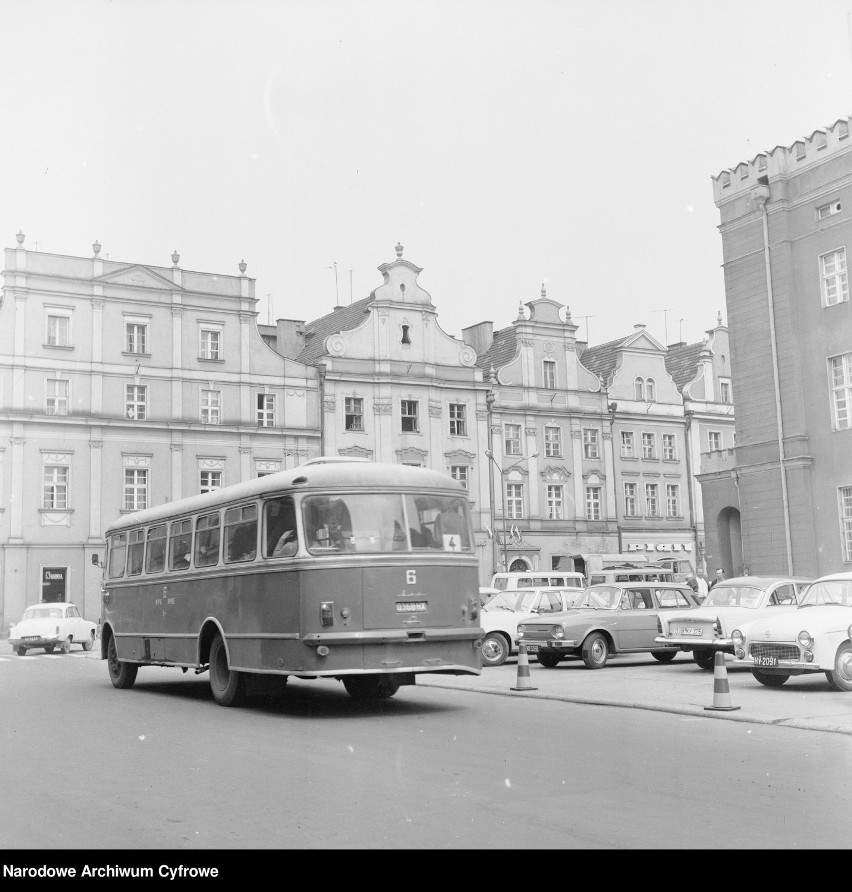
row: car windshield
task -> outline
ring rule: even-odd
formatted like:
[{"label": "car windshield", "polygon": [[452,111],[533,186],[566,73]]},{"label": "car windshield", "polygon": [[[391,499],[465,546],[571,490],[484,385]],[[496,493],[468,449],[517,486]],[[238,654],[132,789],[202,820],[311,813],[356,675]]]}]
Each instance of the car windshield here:
[{"label": "car windshield", "polygon": [[509,610],[515,612],[529,611],[532,607],[536,592],[531,590],[514,590],[499,593],[492,598],[483,609],[488,611],[497,610]]},{"label": "car windshield", "polygon": [[617,609],[620,605],[623,592],[621,588],[605,586],[597,586],[585,590],[582,596],[572,606],[576,608],[609,609]]},{"label": "car windshield", "polygon": [[835,605],[852,606],[852,580],[827,580],[811,584],[800,602],[799,609],[814,606]]},{"label": "car windshield", "polygon": [[39,606],[27,608],[24,613],[22,619],[25,620],[49,618],[62,618],[63,614],[62,608]]},{"label": "car windshield", "polygon": [[709,593],[701,607],[716,606],[735,606],[754,609],[758,608],[763,593],[762,589],[748,585],[717,584]]}]

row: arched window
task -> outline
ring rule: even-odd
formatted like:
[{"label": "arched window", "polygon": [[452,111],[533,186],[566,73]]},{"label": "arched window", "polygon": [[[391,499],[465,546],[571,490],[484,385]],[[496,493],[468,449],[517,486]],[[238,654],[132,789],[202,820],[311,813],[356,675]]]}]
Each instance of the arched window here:
[{"label": "arched window", "polygon": [[401,343],[410,345],[411,343],[409,332],[410,328],[406,323],[401,326],[402,330],[402,334]]},{"label": "arched window", "polygon": [[647,401],[652,402],[656,400],[655,381],[652,377],[646,380],[645,397]]},{"label": "arched window", "polygon": [[640,377],[637,377],[634,382],[635,398],[636,400],[641,401],[645,399],[644,392],[644,379]]}]

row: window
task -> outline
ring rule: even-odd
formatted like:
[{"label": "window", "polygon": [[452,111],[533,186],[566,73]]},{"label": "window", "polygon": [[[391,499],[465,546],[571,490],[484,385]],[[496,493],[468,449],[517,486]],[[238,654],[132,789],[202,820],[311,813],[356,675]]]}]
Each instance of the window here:
[{"label": "window", "polygon": [[68,409],[69,381],[61,379],[53,379],[47,378],[46,383],[45,410],[46,414],[53,415],[67,415]]},{"label": "window", "polygon": [[126,352],[134,354],[147,354],[147,324],[136,322],[126,322]]},{"label": "window", "polygon": [[128,419],[135,420],[146,420],[147,385],[126,384],[125,409],[125,414]]},{"label": "window", "polygon": [[523,484],[511,483],[506,483],[506,516],[511,519],[523,518]]},{"label": "window", "polygon": [[346,397],[344,401],[345,415],[345,430],[350,431],[364,431],[363,398]]},{"label": "window", "polygon": [[257,547],[257,505],[248,505],[241,507],[229,509],[225,512],[224,529],[225,551],[225,559],[226,563],[254,560]]},{"label": "window", "polygon": [[552,389],[556,389],[556,362],[553,360],[543,360],[543,385],[545,388]]},{"label": "window", "polygon": [[401,432],[419,432],[418,417],[418,402],[414,400],[401,400]]},{"label": "window", "polygon": [[829,359],[835,430],[852,428],[852,353],[847,353]]},{"label": "window", "polygon": [[522,455],[521,444],[521,424],[506,424],[504,427],[504,434],[505,454],[508,455],[518,456]]},{"label": "window", "polygon": [[43,492],[42,505],[43,509],[68,510],[68,489],[69,467],[59,465],[45,465],[43,469]]},{"label": "window", "polygon": [[549,425],[544,427],[544,438],[545,456],[550,457],[560,457],[562,454],[561,441],[561,429],[557,426]]},{"label": "window", "polygon": [[256,399],[257,423],[258,427],[274,427],[275,423],[275,395],[266,393],[257,393]]},{"label": "window", "polygon": [[466,425],[466,418],[465,416],[466,408],[463,404],[449,403],[449,432],[451,436],[467,436]]},{"label": "window", "polygon": [[642,432],[642,459],[656,459],[656,453],[655,434]]},{"label": "window", "polygon": [[450,469],[451,477],[462,485],[466,489],[469,487],[469,468],[465,465],[453,465]]},{"label": "window", "polygon": [[676,436],[673,434],[662,434],[662,440],[663,460],[675,460],[677,456],[676,447]]},{"label": "window", "polygon": [[194,563],[196,567],[216,565],[219,559],[220,533],[220,518],[218,512],[199,517],[196,523],[194,550]]},{"label": "window", "polygon": [[169,557],[169,570],[183,570],[189,567],[191,556],[192,522],[189,518],[181,521],[172,522],[170,526],[168,551]]},{"label": "window", "polygon": [[655,401],[656,397],[656,391],[655,380],[652,378],[648,378],[645,385],[645,399],[650,402]]},{"label": "window", "polygon": [[166,523],[161,523],[149,528],[147,536],[146,569],[146,573],[154,573],[163,571],[165,566],[166,540]]},{"label": "window", "polygon": [[118,578],[124,576],[127,551],[127,538],[126,534],[121,534],[111,537],[107,570],[109,578]]},{"label": "window", "polygon": [[817,216],[818,220],[822,220],[840,212],[841,208],[841,201],[835,201],[831,203],[817,208]]},{"label": "window", "polygon": [[200,473],[200,479],[199,492],[204,493],[220,489],[222,485],[222,472],[219,470],[202,470]]},{"label": "window", "polygon": [[222,357],[222,331],[221,327],[209,327],[201,325],[200,330],[200,341],[199,358],[207,360],[220,360]]},{"label": "window", "polygon": [[586,519],[594,521],[601,519],[601,487],[596,485],[594,486],[586,486],[585,494],[586,496]]},{"label": "window", "polygon": [[819,256],[822,287],[822,298],[823,306],[829,306],[848,301],[849,297],[848,286],[848,278],[845,247]]},{"label": "window", "polygon": [[658,484],[645,484],[645,491],[646,517],[655,517],[659,515],[658,506]]},{"label": "window", "polygon": [[679,494],[679,485],[675,484],[666,484],[667,513],[669,517],[676,517],[680,516]]},{"label": "window", "polygon": [[599,432],[595,429],[583,428],[583,450],[585,459],[599,459]]},{"label": "window", "polygon": [[264,504],[265,528],[264,538],[265,544],[264,556],[269,557],[291,557],[295,555],[298,549],[298,539],[295,503],[291,495],[269,500]]},{"label": "window", "polygon": [[731,393],[731,382],[727,380],[720,380],[720,399],[722,403],[730,404],[732,402]]},{"label": "window", "polygon": [[148,469],[132,468],[124,468],[124,511],[137,511],[148,507]]},{"label": "window", "polygon": [[631,431],[621,431],[621,456],[624,458],[631,458],[635,457],[634,444],[634,433]]},{"label": "window", "polygon": [[201,423],[206,424],[219,424],[221,409],[220,403],[221,395],[219,390],[201,389]]},{"label": "window", "polygon": [[722,434],[718,431],[708,431],[708,437],[709,451],[720,451],[722,448]]},{"label": "window", "polygon": [[548,519],[563,519],[564,515],[563,489],[563,485],[547,485],[546,492]]},{"label": "window", "polygon": [[637,401],[644,401],[644,379],[640,377],[637,377],[634,382],[634,396]]},{"label": "window", "polygon": [[624,513],[625,517],[633,517],[638,516],[637,493],[637,483],[624,483]]},{"label": "window", "polygon": [[141,529],[131,531],[129,535],[128,570],[128,575],[132,576],[141,574],[143,566],[143,562],[145,541],[144,531]]},{"label": "window", "polygon": [[847,138],[849,134],[849,128],[848,121],[838,121],[837,128],[838,138],[841,139]]},{"label": "window", "polygon": [[758,171],[765,171],[767,166],[766,154],[761,154],[757,156],[757,163]]},{"label": "window", "polygon": [[70,315],[66,314],[62,314],[48,313],[47,318],[46,345],[60,347],[67,347],[71,345],[71,322]]},{"label": "window", "polygon": [[840,510],[841,532],[843,539],[844,561],[852,561],[852,486],[840,488]]},{"label": "window", "polygon": [[407,345],[411,345],[410,332],[410,326],[404,323],[401,327],[402,336],[401,334],[401,343]]}]

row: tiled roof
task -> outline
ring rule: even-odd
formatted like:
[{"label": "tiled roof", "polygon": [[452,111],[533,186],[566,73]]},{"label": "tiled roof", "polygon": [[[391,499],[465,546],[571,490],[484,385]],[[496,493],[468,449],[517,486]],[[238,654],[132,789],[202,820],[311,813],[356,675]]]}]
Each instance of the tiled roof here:
[{"label": "tiled roof", "polygon": [[496,371],[509,362],[515,357],[517,351],[516,330],[514,326],[510,326],[495,333],[490,348],[483,354],[477,357],[476,365],[486,372],[493,366]]},{"label": "tiled roof", "polygon": [[626,336],[597,346],[585,349],[580,356],[580,362],[591,372],[608,383],[616,366],[618,350],[630,336]]},{"label": "tiled roof", "polygon": [[375,296],[371,295],[345,307],[338,307],[332,312],[309,323],[305,327],[305,344],[297,357],[297,361],[312,365],[323,355],[325,338],[334,333],[353,329],[363,322],[369,312],[369,307]]},{"label": "tiled roof", "polygon": [[679,346],[669,346],[665,358],[666,369],[673,379],[679,391],[696,377],[697,371],[698,357],[704,346],[703,341],[692,344],[686,344]]}]

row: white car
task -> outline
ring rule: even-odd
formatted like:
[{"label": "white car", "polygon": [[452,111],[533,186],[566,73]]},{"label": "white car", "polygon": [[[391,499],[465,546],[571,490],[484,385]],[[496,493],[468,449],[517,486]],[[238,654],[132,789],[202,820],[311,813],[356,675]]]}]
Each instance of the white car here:
[{"label": "white car", "polygon": [[94,643],[97,629],[96,624],[83,618],[75,605],[68,603],[56,602],[39,604],[27,607],[20,621],[10,628],[9,643],[19,656],[24,656],[28,649],[41,648],[50,654],[58,645],[65,654],[70,652],[72,644],[80,644],[85,651],[90,651]]},{"label": "white car", "polygon": [[786,611],[795,610],[800,594],[810,585],[810,580],[779,576],[748,576],[729,579],[715,585],[699,608],[683,613],[660,614],[658,618],[658,635],[655,640],[660,644],[676,645],[684,652],[692,652],[694,662],[702,669],[711,671],[714,667],[715,655],[717,651],[733,654],[734,650],[731,635],[733,627],[764,615],[774,616]]},{"label": "white car", "polygon": [[778,616],[772,615],[741,625],[733,631],[734,657],[732,665],[748,667],[757,681],[768,687],[782,686],[791,676],[823,672],[832,688],[841,691],[852,691],[852,643],[850,639],[850,625],[852,621],[852,571],[823,576],[812,583],[802,597],[797,609]]},{"label": "white car", "polygon": [[565,611],[584,594],[582,588],[521,588],[502,592],[493,597],[480,612],[480,625],[485,633],[481,647],[483,666],[498,666],[503,664],[509,656],[518,650],[515,641],[519,622],[534,616]]}]

